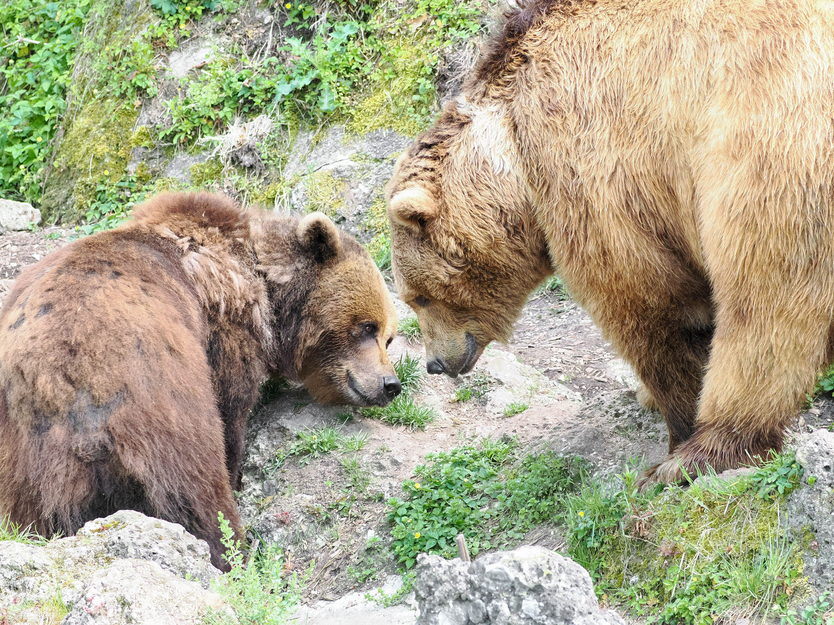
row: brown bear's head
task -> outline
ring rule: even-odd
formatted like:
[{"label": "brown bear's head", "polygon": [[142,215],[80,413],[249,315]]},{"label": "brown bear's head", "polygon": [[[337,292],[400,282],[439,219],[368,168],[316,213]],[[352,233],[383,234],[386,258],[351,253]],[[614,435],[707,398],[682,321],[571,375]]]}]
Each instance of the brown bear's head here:
[{"label": "brown bear's head", "polygon": [[[338,230],[331,220],[321,213],[313,213],[293,223],[295,229],[288,233],[286,223],[276,222],[273,228],[283,233],[275,237],[265,236],[258,254],[274,304],[277,349],[273,372],[298,378],[317,401],[328,403],[347,403],[363,406],[385,406],[401,391],[400,382],[388,357],[386,348],[396,334],[397,320],[393,303],[380,272],[367,253],[354,239]],[[268,222],[264,224],[267,233],[271,227]]]},{"label": "brown bear's head", "polygon": [[529,293],[552,271],[543,237],[534,220],[530,190],[519,165],[517,154],[504,120],[491,109],[475,108],[464,100],[448,104],[433,128],[422,135],[400,158],[386,190],[392,234],[392,258],[395,280],[400,297],[415,310],[425,340],[428,373],[445,373],[453,377],[471,370],[488,343],[494,340],[507,341]]}]

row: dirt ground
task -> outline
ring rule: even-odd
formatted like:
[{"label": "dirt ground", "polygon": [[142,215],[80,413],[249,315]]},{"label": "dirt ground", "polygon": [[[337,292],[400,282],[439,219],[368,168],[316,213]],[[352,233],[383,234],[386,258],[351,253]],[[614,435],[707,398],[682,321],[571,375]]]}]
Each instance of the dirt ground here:
[{"label": "dirt ground", "polygon": [[[252,537],[262,544],[277,543],[285,549],[290,569],[309,572],[305,599],[335,599],[352,590],[371,588],[397,569],[390,552],[387,499],[401,495],[400,482],[413,476],[415,467],[425,462],[426,454],[449,449],[487,437],[515,436],[526,447],[583,455],[599,470],[615,475],[630,463],[644,466],[662,460],[668,444],[662,417],[637,406],[633,379],[584,312],[562,293],[553,292],[530,299],[509,345],[491,347],[471,374],[452,380],[444,376],[427,376],[417,402],[434,407],[439,418],[423,430],[412,431],[404,426],[394,427],[363,416],[356,410],[315,405],[303,390],[289,390],[254,414],[251,418],[243,488],[238,501]],[[0,302],[21,270],[74,237],[73,230],[51,228],[42,231],[0,234]],[[455,401],[455,391],[480,375],[496,388],[501,382],[483,372],[499,372],[509,366],[509,377],[519,374],[530,389],[528,410],[508,418],[500,408],[481,401]],[[335,426],[345,436],[360,434],[369,438],[363,450],[354,453],[334,452],[303,461],[293,456],[280,463],[275,459],[300,431]],[[820,399],[799,418],[796,429],[829,426],[834,416],[831,399]],[[556,528],[543,527],[529,534],[523,542],[565,551],[564,540]],[[404,352],[423,357],[422,345],[398,337],[389,349],[393,360]],[[346,461],[356,458],[363,483],[359,488],[346,467]]]}]

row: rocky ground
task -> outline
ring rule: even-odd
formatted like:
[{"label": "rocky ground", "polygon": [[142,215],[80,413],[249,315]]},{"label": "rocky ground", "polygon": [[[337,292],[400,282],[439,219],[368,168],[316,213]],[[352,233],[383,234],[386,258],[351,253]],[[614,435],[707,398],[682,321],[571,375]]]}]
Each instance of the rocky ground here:
[{"label": "rocky ground", "polygon": [[[635,398],[636,379],[624,363],[618,360],[586,314],[559,290],[536,295],[527,305],[509,345],[490,346],[473,372],[454,381],[444,376],[427,376],[417,402],[434,408],[438,418],[423,430],[391,426],[346,408],[317,406],[302,390],[288,390],[262,408],[252,417],[248,439],[249,454],[239,501],[243,516],[258,541],[280,544],[286,551],[290,570],[309,571],[304,600],[310,607],[303,609],[298,621],[317,624],[342,623],[351,610],[363,610],[362,623],[414,623],[414,612],[406,606],[368,614],[363,594],[388,582],[391,593],[396,564],[386,548],[390,544],[386,500],[401,493],[398,487],[431,452],[446,450],[487,437],[515,436],[528,447],[584,455],[600,472],[619,473],[631,462],[644,466],[662,459],[667,449],[666,429],[660,416],[639,407]],[[0,300],[21,270],[76,236],[70,229],[51,228],[41,231],[0,234]],[[361,435],[368,438],[363,450],[353,453],[326,453],[314,459],[278,459],[280,450],[293,442],[299,432],[325,427],[336,428],[344,436]],[[800,417],[796,430],[809,430],[831,424],[834,413],[828,400],[817,400],[817,405]],[[564,551],[563,539],[555,528],[539,528],[523,542]],[[422,345],[399,336],[389,349],[393,360],[406,353],[423,358]],[[455,393],[462,387],[479,390],[480,397],[457,402]],[[530,405],[520,414],[506,417],[506,409],[512,402]],[[359,461],[352,473],[346,468],[345,458]],[[400,305],[400,316],[410,314]]]}]

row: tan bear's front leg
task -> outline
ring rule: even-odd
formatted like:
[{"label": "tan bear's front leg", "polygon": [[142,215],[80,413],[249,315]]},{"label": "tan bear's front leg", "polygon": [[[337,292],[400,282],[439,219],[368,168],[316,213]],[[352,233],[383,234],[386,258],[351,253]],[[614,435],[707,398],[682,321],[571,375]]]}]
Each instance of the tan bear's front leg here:
[{"label": "tan bear's front leg", "polygon": [[717,327],[693,436],[674,450],[665,461],[647,472],[645,482],[677,483],[714,469],[717,473],[740,466],[756,464],[772,451],[781,451],[785,431],[814,383],[816,372],[827,359],[831,313],[819,307],[807,307],[799,311],[796,306],[785,308],[789,300],[809,302],[802,294],[794,293],[787,297],[771,297],[757,304],[750,296],[719,310]]}]

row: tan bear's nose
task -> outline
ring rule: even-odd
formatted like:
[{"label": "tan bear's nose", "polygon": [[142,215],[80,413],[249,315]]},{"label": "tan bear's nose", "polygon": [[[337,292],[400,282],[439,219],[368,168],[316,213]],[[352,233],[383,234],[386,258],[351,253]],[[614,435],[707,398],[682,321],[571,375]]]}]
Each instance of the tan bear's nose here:
[{"label": "tan bear's nose", "polygon": [[383,385],[385,393],[388,398],[393,398],[398,395],[399,395],[402,390],[402,387],[399,378],[396,376],[385,376],[383,379]]}]

